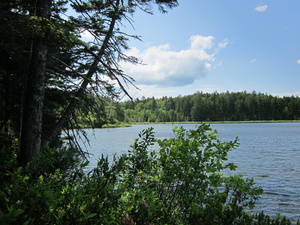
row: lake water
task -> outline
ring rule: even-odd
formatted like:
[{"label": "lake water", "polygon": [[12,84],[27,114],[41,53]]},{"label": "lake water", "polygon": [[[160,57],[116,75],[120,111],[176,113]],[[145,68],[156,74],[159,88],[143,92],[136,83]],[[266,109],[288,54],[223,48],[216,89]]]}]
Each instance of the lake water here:
[{"label": "lake water", "polygon": [[[218,130],[218,136],[223,141],[233,141],[235,137],[239,137],[240,146],[229,154],[229,161],[234,162],[238,167],[236,173],[242,174],[246,177],[254,178],[255,182],[264,189],[265,192],[257,203],[257,211],[263,211],[269,215],[274,216],[278,213],[285,216],[290,219],[295,220],[300,219],[300,123],[246,123],[224,124],[212,124],[211,127]],[[90,168],[96,167],[97,159],[103,154],[110,157],[115,153],[119,154],[127,152],[140,131],[149,127],[153,127],[157,138],[165,138],[174,137],[172,130],[174,126],[182,126],[187,129],[194,129],[196,124],[155,124],[151,125],[133,125],[132,127],[120,128],[96,129],[95,130],[89,129],[85,130],[90,138],[90,146],[86,145],[85,149],[92,154],[90,157]]]}]

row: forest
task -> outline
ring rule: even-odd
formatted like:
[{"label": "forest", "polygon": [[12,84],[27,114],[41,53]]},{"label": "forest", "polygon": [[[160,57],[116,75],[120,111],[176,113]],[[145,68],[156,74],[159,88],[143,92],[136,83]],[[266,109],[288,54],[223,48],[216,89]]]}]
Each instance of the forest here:
[{"label": "forest", "polygon": [[[263,213],[251,214],[248,209],[253,209],[263,190],[255,184],[254,180],[237,175],[222,176],[222,170],[236,170],[236,164],[227,162],[227,154],[238,147],[238,139],[223,143],[208,124],[201,124],[194,130],[174,129],[176,137],[159,141],[155,137],[155,131],[149,129],[141,131],[126,154],[115,156],[112,162],[103,156],[99,159],[96,167],[87,172],[88,154],[81,149],[76,138],[77,133],[85,134],[82,128],[87,126],[100,127],[110,123],[128,122],[225,120],[262,119],[299,119],[299,99],[295,97],[279,98],[261,94],[234,93],[214,94],[197,93],[191,96],[157,99],[153,98],[122,102],[117,101],[123,95],[131,96],[125,88],[134,84],[134,79],[124,73],[120,67],[120,61],[137,64],[140,60],[124,53],[129,48],[128,41],[141,38],[121,31],[124,21],[134,23],[132,16],[136,11],[153,14],[153,7],[157,7],[162,14],[180,5],[177,0],[11,0],[0,2],[0,224],[8,225],[51,224],[73,225],[114,224],[120,225],[159,224],[274,224],[289,225],[292,221],[279,215],[275,219]],[[92,41],[83,40],[86,33],[93,37]],[[158,146],[155,151],[150,150],[149,146]]]},{"label": "forest", "polygon": [[104,106],[96,112],[102,112],[102,117],[98,117],[91,112],[89,121],[86,116],[81,126],[88,126],[101,127],[107,124],[117,124],[121,122],[126,124],[152,122],[184,122],[231,121],[257,121],[266,120],[270,121],[275,120],[300,120],[300,99],[298,96],[280,97],[261,93],[251,92],[253,93],[242,92],[208,93],[198,92],[191,95],[174,97],[150,98],[141,97],[131,101],[131,100],[123,102],[114,101],[107,98],[103,101]]}]

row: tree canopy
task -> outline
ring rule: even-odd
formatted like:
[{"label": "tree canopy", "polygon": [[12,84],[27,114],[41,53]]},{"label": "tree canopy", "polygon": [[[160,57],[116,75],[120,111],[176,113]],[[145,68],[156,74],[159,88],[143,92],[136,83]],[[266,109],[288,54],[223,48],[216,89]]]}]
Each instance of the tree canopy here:
[{"label": "tree canopy", "polygon": [[116,109],[114,116],[116,121],[124,118],[122,121],[129,123],[144,122],[178,122],[201,121],[239,121],[272,120],[300,120],[300,98],[295,96],[283,97],[274,96],[253,91],[252,93],[242,92],[208,93],[198,92],[191,95],[174,97],[169,97],[165,96],[161,98],[143,98],[114,104]]},{"label": "tree canopy", "polygon": [[[57,138],[61,133],[62,129],[68,129],[76,123],[76,110],[83,106],[84,101],[92,99],[88,97],[94,92],[117,97],[121,93],[129,94],[125,88],[127,84],[133,84],[134,80],[123,72],[119,66],[119,62],[123,60],[133,63],[138,63],[137,59],[123,53],[128,47],[127,43],[132,38],[138,38],[138,36],[123,33],[120,25],[126,20],[132,22],[130,15],[139,9],[151,14],[151,8],[155,3],[162,12],[178,5],[177,0],[130,0],[126,1],[120,0],[13,0],[0,2],[0,59],[1,112],[0,117],[1,129],[11,133],[19,137],[20,151],[19,160],[21,164],[31,160],[47,147],[57,144]],[[93,36],[93,41],[84,41],[83,36],[88,33]]]}]

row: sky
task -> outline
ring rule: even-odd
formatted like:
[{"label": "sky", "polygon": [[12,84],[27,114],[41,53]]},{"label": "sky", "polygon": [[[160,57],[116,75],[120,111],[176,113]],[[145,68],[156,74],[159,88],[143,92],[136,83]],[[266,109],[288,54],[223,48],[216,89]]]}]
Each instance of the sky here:
[{"label": "sky", "polygon": [[120,63],[124,72],[135,79],[135,84],[140,90],[131,87],[127,90],[133,98],[171,96],[190,95],[198,91],[206,93],[221,92],[255,91],[261,93],[283,96],[300,95],[300,0],[267,0],[263,1],[253,0],[179,0],[179,6],[171,10],[166,14],[159,13],[154,6],[154,16],[138,11],[133,16],[133,27],[125,24],[122,28],[125,32],[141,36],[142,41],[133,40],[129,43],[130,49],[125,53],[135,56],[142,62],[138,66],[126,63]]}]

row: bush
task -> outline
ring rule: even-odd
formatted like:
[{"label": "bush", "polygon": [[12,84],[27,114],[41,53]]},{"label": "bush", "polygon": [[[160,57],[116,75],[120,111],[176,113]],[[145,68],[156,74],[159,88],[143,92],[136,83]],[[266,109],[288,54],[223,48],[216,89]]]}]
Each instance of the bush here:
[{"label": "bush", "polygon": [[[130,206],[126,212],[127,215],[139,224],[143,221],[144,222],[159,224],[235,224],[248,217],[248,213],[243,210],[246,208],[254,208],[254,203],[262,192],[261,188],[255,187],[252,179],[244,179],[240,176],[223,176],[222,171],[226,169],[235,170],[236,166],[231,163],[225,163],[228,152],[238,146],[237,140],[230,142],[222,142],[216,138],[216,131],[211,131],[209,125],[204,124],[195,130],[187,131],[182,128],[174,128],[176,137],[163,140],[157,140],[159,147],[159,151],[148,152],[148,147],[152,145],[156,142],[152,129],[145,130],[135,142],[129,155],[128,160],[127,167],[124,171],[123,177],[127,192],[126,198],[124,200]],[[134,204],[136,207],[131,208]]]},{"label": "bush", "polygon": [[[156,140],[152,128],[143,131],[135,141],[128,153],[115,158],[111,164],[106,157],[99,159],[97,167],[88,173],[82,172],[87,162],[81,164],[66,173],[59,169],[53,170],[50,164],[57,165],[62,160],[50,158],[59,156],[51,152],[46,157],[42,158],[39,164],[25,168],[16,168],[9,172],[10,178],[1,184],[0,195],[0,224],[77,224],[81,225],[90,224],[118,224],[122,225],[157,224],[262,224],[269,225],[273,224],[286,225],[291,223],[284,217],[271,218],[264,214],[252,215],[246,211],[252,208],[262,191],[261,187],[256,187],[252,179],[243,179],[242,175],[226,176],[222,175],[223,170],[233,170],[237,167],[231,163],[226,163],[228,152],[238,146],[237,140],[230,142],[222,142],[217,139],[216,131],[212,131],[209,125],[203,124],[195,130],[187,131],[182,128],[174,128],[175,137],[163,140]],[[44,160],[48,157],[49,166]],[[45,168],[50,168],[48,174]],[[36,173],[40,169],[43,173]],[[8,159],[10,165],[14,164]]]}]

